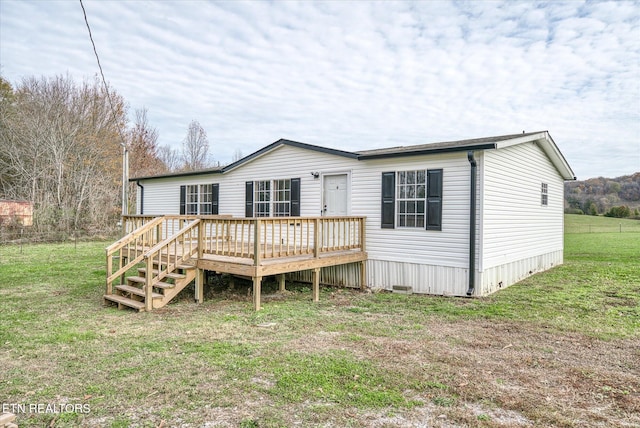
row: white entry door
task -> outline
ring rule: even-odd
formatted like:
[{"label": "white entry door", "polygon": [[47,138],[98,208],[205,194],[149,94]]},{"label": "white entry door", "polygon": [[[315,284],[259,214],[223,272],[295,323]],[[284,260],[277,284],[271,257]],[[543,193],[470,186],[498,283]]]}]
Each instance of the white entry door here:
[{"label": "white entry door", "polygon": [[348,174],[337,174],[335,175],[323,175],[323,216],[344,216],[348,215]]}]

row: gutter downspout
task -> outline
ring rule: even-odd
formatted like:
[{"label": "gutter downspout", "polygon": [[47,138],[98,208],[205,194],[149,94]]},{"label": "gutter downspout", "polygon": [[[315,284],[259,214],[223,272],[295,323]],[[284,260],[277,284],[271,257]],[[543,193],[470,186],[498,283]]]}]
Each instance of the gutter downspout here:
[{"label": "gutter downspout", "polygon": [[469,249],[469,287],[467,291],[467,296],[472,296],[475,289],[475,268],[476,270],[475,255],[476,227],[476,216],[477,194],[476,186],[477,172],[477,163],[473,151],[468,151],[467,154],[468,160],[471,166],[470,175],[470,210]]},{"label": "gutter downspout", "polygon": [[136,185],[140,188],[140,213],[138,214],[143,215],[144,213],[144,188],[140,183],[139,181],[136,181]]}]

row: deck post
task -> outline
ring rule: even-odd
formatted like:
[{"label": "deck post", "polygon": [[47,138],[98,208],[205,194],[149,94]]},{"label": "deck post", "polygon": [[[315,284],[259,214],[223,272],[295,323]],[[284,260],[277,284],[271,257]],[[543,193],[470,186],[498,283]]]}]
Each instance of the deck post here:
[{"label": "deck post", "polygon": [[260,276],[257,276],[253,277],[253,295],[254,307],[255,311],[259,311],[261,308],[261,285],[262,277]]},{"label": "deck post", "polygon": [[366,261],[362,261],[361,263],[360,261],[360,288],[363,292],[366,288]]},{"label": "deck post", "polygon": [[320,241],[319,243],[320,235],[319,230],[320,222],[320,218],[315,218],[314,221],[314,256],[315,258],[319,258],[320,246]]},{"label": "deck post", "polygon": [[261,256],[260,233],[261,223],[259,219],[255,219],[254,222],[254,265],[259,267]]},{"label": "deck post", "polygon": [[285,275],[284,273],[278,275],[279,285],[279,290],[280,292],[284,292],[286,290],[285,285]]},{"label": "deck post", "polygon": [[198,225],[198,236],[197,241],[198,249],[197,254],[198,260],[201,260],[203,256],[205,244],[204,246],[206,235],[205,236],[206,228],[205,224],[203,220],[200,220],[200,222]]},{"label": "deck post", "polygon": [[366,231],[365,218],[360,217],[362,218],[359,219],[360,229],[359,233],[360,243],[359,241],[361,251],[364,252],[366,251]]},{"label": "deck post", "polygon": [[320,268],[315,268],[314,267],[312,276],[313,278],[313,283],[312,287],[313,299],[314,303],[319,301],[319,292],[320,272]]},{"label": "deck post", "polygon": [[[123,256],[123,250],[122,247],[119,251],[119,257],[118,255],[119,263],[118,270],[122,268],[126,263],[125,259]],[[120,284],[124,284],[125,282],[125,276],[126,272],[123,272],[120,277]]]},{"label": "deck post", "polygon": [[196,268],[195,289],[195,297],[196,303],[200,304],[203,303],[204,281],[204,270],[199,268]]},{"label": "deck post", "polygon": [[[145,256],[146,267],[145,278],[145,310],[149,313],[153,307],[152,290],[153,268],[152,258]],[[162,268],[158,267],[159,271]]]},{"label": "deck post", "polygon": [[107,250],[106,263],[106,279],[107,277],[106,286],[106,294],[110,295],[111,293],[112,295],[112,284],[110,280],[109,282],[109,278],[113,272],[113,263],[112,259]]}]

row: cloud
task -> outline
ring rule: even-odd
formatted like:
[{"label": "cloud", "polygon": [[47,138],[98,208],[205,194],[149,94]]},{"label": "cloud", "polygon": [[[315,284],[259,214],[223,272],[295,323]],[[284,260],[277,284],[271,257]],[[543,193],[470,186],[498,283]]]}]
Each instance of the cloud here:
[{"label": "cloud", "polygon": [[[160,130],[160,144],[179,145],[191,120],[196,118],[207,131],[217,160],[229,161],[237,148],[248,154],[282,137],[349,150],[355,150],[548,129],[579,176],[616,175],[640,171],[640,13],[636,2],[267,2],[129,2],[84,0],[85,5],[105,74],[113,87],[135,108],[148,107],[149,121]],[[69,73],[80,79],[98,72],[77,2],[0,2],[0,62],[4,76],[15,82],[20,76]]]}]

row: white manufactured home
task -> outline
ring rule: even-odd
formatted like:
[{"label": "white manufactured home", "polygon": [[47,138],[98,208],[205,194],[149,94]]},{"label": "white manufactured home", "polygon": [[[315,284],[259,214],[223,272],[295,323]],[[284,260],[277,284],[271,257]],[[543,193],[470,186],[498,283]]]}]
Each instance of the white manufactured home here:
[{"label": "white manufactured home", "polygon": [[[235,218],[294,217],[304,218],[357,216],[364,218],[366,261],[321,267],[320,283],[388,289],[398,286],[410,287],[414,293],[481,297],[563,262],[563,239],[564,181],[575,179],[573,172],[547,131],[484,138],[349,152],[286,140],[279,140],[228,166],[208,170],[133,178],[138,187],[136,214],[145,216],[182,215],[192,216],[225,215]],[[307,279],[311,273],[300,271],[286,273],[291,279]],[[290,227],[301,226],[294,219]]]}]

